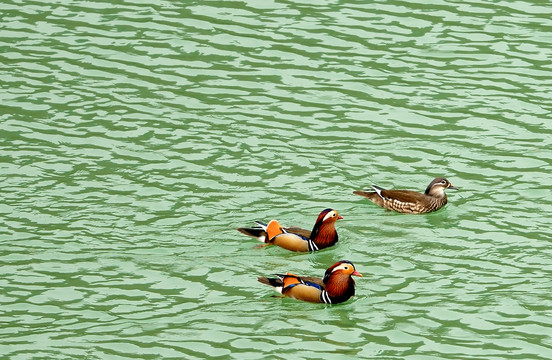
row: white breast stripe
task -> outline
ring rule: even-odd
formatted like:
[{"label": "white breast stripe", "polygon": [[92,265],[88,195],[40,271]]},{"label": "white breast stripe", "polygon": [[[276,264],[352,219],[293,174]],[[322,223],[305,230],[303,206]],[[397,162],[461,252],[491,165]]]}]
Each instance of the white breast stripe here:
[{"label": "white breast stripe", "polygon": [[327,304],[331,304],[332,303],[330,298],[327,292],[328,291],[323,290],[321,294],[321,298],[323,302]]},{"label": "white breast stripe", "polygon": [[315,243],[311,240],[308,240],[308,247],[309,251],[318,251],[319,249]]}]

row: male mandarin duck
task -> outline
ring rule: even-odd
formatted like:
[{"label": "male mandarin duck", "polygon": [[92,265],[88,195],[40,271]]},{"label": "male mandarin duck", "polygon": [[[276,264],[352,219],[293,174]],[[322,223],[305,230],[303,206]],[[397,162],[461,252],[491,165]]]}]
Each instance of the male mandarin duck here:
[{"label": "male mandarin duck", "polygon": [[355,270],[353,263],[347,260],[343,260],[336,263],[326,270],[324,277],[322,279],[315,277],[302,277],[289,273],[285,275],[281,274],[274,274],[278,278],[259,277],[258,281],[267,285],[273,286],[275,290],[284,296],[299,300],[316,303],[336,304],[341,303],[346,301],[355,294],[355,283],[351,276],[358,276],[362,277],[362,274]]},{"label": "male mandarin duck", "polygon": [[445,189],[458,189],[454,186],[445,178],[439,177],[433,180],[428,186],[424,194],[418,192],[406,190],[386,190],[378,186],[372,185],[373,192],[369,190],[359,191],[355,191],[352,193],[366,197],[376,204],[387,209],[401,213],[418,214],[427,213],[438,210],[447,203],[447,197],[445,193]]},{"label": "male mandarin duck", "polygon": [[310,231],[296,227],[284,227],[275,220],[272,220],[267,224],[257,221],[258,227],[248,228],[238,228],[237,230],[244,234],[254,237],[266,244],[262,246],[272,245],[276,245],[289,250],[299,252],[316,251],[334,245],[338,240],[338,235],[334,225],[338,219],[343,219],[336,210],[327,208],[319,214],[312,231]]}]

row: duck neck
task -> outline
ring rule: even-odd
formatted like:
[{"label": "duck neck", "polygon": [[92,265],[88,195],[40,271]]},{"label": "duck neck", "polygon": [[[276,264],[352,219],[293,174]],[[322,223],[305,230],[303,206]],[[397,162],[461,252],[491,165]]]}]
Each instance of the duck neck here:
[{"label": "duck neck", "polygon": [[446,202],[446,194],[443,188],[441,187],[433,187],[426,189],[426,190],[425,194],[432,197],[440,199],[445,199]]},{"label": "duck neck", "polygon": [[324,248],[335,244],[338,240],[338,235],[333,222],[328,223],[323,223],[318,226],[316,224],[311,234],[311,240],[320,248]]},{"label": "duck neck", "polygon": [[340,302],[345,301],[355,294],[355,283],[353,279],[348,275],[336,273],[330,276],[325,283],[326,284],[325,289],[328,294],[332,300],[332,303],[336,303]]}]

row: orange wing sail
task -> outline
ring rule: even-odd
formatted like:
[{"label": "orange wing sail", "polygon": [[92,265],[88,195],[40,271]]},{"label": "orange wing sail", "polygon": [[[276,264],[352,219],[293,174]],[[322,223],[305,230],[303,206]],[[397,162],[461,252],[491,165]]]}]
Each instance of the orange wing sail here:
[{"label": "orange wing sail", "polygon": [[268,240],[272,239],[275,236],[284,233],[283,228],[279,223],[277,220],[271,220],[266,227],[267,237]]}]

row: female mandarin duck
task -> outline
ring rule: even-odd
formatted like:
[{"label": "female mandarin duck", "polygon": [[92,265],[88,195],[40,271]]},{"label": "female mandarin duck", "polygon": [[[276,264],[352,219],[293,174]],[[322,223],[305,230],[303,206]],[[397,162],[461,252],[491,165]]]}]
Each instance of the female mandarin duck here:
[{"label": "female mandarin duck", "polygon": [[237,230],[245,234],[256,238],[267,245],[276,245],[292,251],[303,252],[319,250],[334,245],[338,240],[338,235],[334,225],[337,220],[342,218],[334,209],[325,209],[320,213],[312,230],[310,231],[296,227],[283,227],[276,220],[272,220],[267,224],[257,221],[259,227],[247,228],[238,228]]},{"label": "female mandarin duck", "polygon": [[352,193],[366,197],[376,204],[387,209],[402,213],[418,214],[427,213],[438,210],[447,203],[447,198],[444,189],[458,189],[454,186],[445,178],[439,177],[433,180],[428,186],[424,194],[418,192],[406,190],[386,190],[378,186],[372,185],[373,191],[366,190],[362,191],[355,191]]},{"label": "female mandarin duck", "polygon": [[353,263],[347,260],[343,260],[336,263],[326,270],[325,274],[323,279],[312,277],[302,277],[288,273],[285,275],[279,274],[275,274],[276,278],[259,277],[258,281],[264,284],[272,286],[285,297],[289,297],[295,299],[310,302],[319,303],[334,304],[341,303],[346,301],[355,294],[355,283],[351,276],[358,276],[362,277],[362,274],[355,270]]}]

